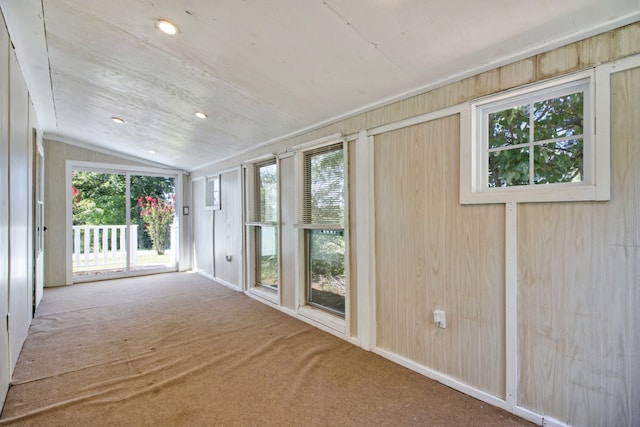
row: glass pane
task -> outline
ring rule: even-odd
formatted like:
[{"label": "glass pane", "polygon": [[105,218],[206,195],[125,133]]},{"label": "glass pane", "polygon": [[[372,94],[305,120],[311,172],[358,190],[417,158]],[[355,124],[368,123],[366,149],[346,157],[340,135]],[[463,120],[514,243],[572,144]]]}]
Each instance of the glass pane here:
[{"label": "glass pane", "polygon": [[345,308],[345,273],[344,269],[345,253],[345,244],[342,230],[308,230],[308,293],[308,301],[312,304],[344,316]]},{"label": "glass pane", "polygon": [[256,275],[258,285],[266,286],[272,288],[277,288],[278,284],[278,264],[277,241],[277,227],[263,226],[261,227],[255,227],[256,239],[257,260],[256,265],[257,270]]},{"label": "glass pane", "polygon": [[489,153],[488,166],[488,185],[490,188],[523,185],[529,185],[529,147],[512,149],[493,152]]},{"label": "glass pane", "polygon": [[130,179],[131,209],[131,224],[132,246],[130,264],[132,270],[136,270],[175,266],[175,253],[177,234],[177,225],[175,221],[175,206],[174,202],[175,188],[175,178],[169,177],[132,175]]},{"label": "glass pane", "polygon": [[304,210],[304,221],[308,224],[344,224],[344,169],[343,150],[340,148],[307,155],[305,159],[305,187]]},{"label": "glass pane", "polygon": [[99,173],[83,171],[72,171],[72,218],[73,222],[72,235],[73,244],[72,269],[74,277],[94,275],[126,271],[127,254],[126,241],[126,180],[124,174]]},{"label": "glass pane", "polygon": [[542,141],[550,139],[567,137],[583,134],[583,111],[584,105],[582,92],[572,94],[550,99],[540,102],[534,104],[534,132],[536,141]]},{"label": "glass pane", "polygon": [[256,218],[253,219],[258,222],[273,222],[277,221],[277,210],[278,206],[277,189],[277,167],[275,163],[265,165],[261,165],[257,166],[257,177],[256,181],[257,185],[256,198]]},{"label": "glass pane", "polygon": [[555,143],[543,144],[536,146],[534,150],[534,184],[541,184],[583,181],[583,141],[579,138]]},{"label": "glass pane", "polygon": [[205,208],[216,210],[220,210],[220,179],[219,174],[214,176],[207,177],[205,184]]},{"label": "glass pane", "polygon": [[527,143],[529,139],[530,106],[528,104],[518,107],[489,114],[489,148],[495,148]]}]

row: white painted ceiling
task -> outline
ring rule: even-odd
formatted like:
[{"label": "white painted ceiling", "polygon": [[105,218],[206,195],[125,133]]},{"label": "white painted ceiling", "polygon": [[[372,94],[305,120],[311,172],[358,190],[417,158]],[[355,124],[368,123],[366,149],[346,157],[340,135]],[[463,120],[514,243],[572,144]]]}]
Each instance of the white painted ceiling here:
[{"label": "white painted ceiling", "polygon": [[[640,19],[640,0],[206,0],[0,0],[2,9],[45,136],[88,145],[186,170],[229,157],[241,151],[448,81],[500,65]],[[177,36],[164,35],[155,28],[157,18],[165,18],[180,26]],[[204,121],[193,116],[199,110],[209,114]],[[123,117],[125,125],[113,123],[111,116]]]}]

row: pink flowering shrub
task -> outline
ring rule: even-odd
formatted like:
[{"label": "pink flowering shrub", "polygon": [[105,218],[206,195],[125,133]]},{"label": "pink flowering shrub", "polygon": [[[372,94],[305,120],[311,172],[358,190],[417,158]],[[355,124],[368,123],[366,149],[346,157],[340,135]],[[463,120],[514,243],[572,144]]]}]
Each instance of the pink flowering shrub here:
[{"label": "pink flowering shrub", "polygon": [[155,198],[151,196],[141,196],[138,200],[138,204],[141,208],[140,215],[144,221],[145,227],[152,241],[153,248],[157,251],[158,255],[163,255],[167,240],[169,237],[169,229],[175,216],[174,194],[168,199],[164,200],[159,198]]}]

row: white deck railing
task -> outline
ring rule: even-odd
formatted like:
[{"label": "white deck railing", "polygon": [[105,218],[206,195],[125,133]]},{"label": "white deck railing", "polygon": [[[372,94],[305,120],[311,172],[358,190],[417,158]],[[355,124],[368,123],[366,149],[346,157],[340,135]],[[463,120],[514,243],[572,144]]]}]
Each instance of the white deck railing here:
[{"label": "white deck railing", "polygon": [[[126,225],[105,225],[101,226],[73,226],[73,259],[75,267],[104,266],[120,264],[126,264]],[[133,242],[131,254],[131,265],[136,265],[137,259],[137,225],[131,225],[131,242]]]}]

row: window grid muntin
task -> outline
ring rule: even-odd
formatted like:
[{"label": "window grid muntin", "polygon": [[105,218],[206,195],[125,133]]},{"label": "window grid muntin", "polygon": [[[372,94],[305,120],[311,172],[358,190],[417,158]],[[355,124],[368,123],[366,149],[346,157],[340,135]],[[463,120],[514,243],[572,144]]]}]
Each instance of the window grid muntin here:
[{"label": "window grid muntin", "polygon": [[[584,132],[580,134],[565,135],[564,137],[560,137],[540,140],[535,139],[536,128],[535,111],[534,105],[537,103],[559,98],[562,96],[555,96],[550,98],[546,98],[536,101],[532,101],[527,104],[521,104],[512,108],[517,108],[527,106],[529,107],[528,136],[528,141],[524,143],[491,148],[487,148],[488,154],[505,151],[516,150],[521,148],[528,147],[529,167],[529,185],[536,185],[536,170],[535,165],[536,159],[535,152],[535,147],[543,145],[554,144],[576,140],[580,141],[584,144]],[[580,91],[567,94],[566,96],[577,94],[582,94],[582,112],[584,112],[584,92]],[[487,123],[492,121],[488,119],[492,113],[487,113]],[[566,183],[570,181],[559,181],[554,184]],[[581,173],[582,178],[579,182],[584,181],[584,173]],[[488,178],[490,174],[487,174],[487,186],[489,186]],[[499,112],[509,110],[510,108],[503,110],[499,110]],[[491,188],[505,188],[503,187],[488,187]],[[581,169],[584,170],[584,164]],[[513,187],[519,184],[514,184]]]}]

